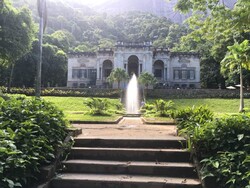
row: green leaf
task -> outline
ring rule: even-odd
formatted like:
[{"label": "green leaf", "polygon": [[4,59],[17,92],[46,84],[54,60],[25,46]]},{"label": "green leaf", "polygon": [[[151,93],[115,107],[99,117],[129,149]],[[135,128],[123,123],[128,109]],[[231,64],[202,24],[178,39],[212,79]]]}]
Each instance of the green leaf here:
[{"label": "green leaf", "polygon": [[241,134],[237,135],[239,141],[243,139],[244,138],[244,134]]},{"label": "green leaf", "polygon": [[215,168],[218,168],[219,166],[219,162],[217,161],[212,163]]}]

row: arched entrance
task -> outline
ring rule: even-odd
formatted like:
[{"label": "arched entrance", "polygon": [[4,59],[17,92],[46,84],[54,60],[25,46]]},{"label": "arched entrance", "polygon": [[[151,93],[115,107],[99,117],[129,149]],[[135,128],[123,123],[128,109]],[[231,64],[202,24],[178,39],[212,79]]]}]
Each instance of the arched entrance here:
[{"label": "arched entrance", "polygon": [[153,66],[153,71],[154,75],[157,79],[159,81],[163,81],[164,79],[164,62],[160,60],[159,60],[155,61],[155,62]]},{"label": "arched entrance", "polygon": [[131,76],[134,74],[138,77],[139,71],[139,60],[137,56],[133,55],[129,57],[128,60],[128,75]]},{"label": "arched entrance", "polygon": [[103,63],[103,79],[106,79],[110,74],[113,68],[113,64],[111,60],[105,60]]}]

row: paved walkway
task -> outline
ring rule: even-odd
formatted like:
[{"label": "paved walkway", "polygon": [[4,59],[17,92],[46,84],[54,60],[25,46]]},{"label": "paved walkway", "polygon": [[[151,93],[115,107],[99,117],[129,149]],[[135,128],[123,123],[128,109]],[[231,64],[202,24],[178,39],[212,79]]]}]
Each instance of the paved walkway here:
[{"label": "paved walkway", "polygon": [[77,137],[81,137],[90,138],[96,137],[101,138],[126,138],[157,139],[166,139],[166,138],[170,139],[175,137],[176,135],[176,126],[174,125],[153,125],[143,124],[142,120],[138,117],[125,117],[118,123],[120,124],[74,124],[73,126],[80,128],[82,128],[82,134]]}]

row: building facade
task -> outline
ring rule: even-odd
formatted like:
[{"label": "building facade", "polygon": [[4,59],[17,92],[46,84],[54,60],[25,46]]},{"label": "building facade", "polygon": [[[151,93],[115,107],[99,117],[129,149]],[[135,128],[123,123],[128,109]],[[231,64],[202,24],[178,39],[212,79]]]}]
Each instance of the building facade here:
[{"label": "building facade", "polygon": [[[68,63],[68,76],[67,87],[81,88],[88,87],[97,87],[104,88],[109,86],[107,79],[113,69],[118,68],[123,68],[130,76],[134,73],[138,76],[143,72],[148,72],[154,75],[158,81],[157,87],[170,88],[200,88],[200,59],[198,53],[184,52],[172,52],[165,48],[153,48],[151,42],[137,43],[131,43],[117,42],[117,43],[114,49],[106,49],[108,48],[99,49],[97,53],[93,52],[73,53],[69,54]],[[122,87],[126,87],[126,83],[123,83]]]}]

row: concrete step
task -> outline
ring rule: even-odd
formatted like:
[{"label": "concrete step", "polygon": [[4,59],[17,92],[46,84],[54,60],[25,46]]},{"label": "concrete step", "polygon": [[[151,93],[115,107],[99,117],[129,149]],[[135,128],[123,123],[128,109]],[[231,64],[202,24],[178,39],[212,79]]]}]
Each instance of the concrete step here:
[{"label": "concrete step", "polygon": [[123,161],[114,161],[92,160],[69,160],[62,163],[66,166],[65,167],[64,172],[71,173],[90,173],[103,174],[101,173],[108,174],[127,174],[140,175],[144,175],[165,176],[169,177],[192,178],[198,178],[195,168],[191,163],[181,163],[153,162]]},{"label": "concrete step", "polygon": [[73,147],[70,154],[69,158],[72,159],[85,159],[106,160],[127,161],[145,161],[166,162],[190,162],[190,154],[188,151],[180,149],[164,149],[132,148],[106,148],[86,147]]},{"label": "concrete step", "polygon": [[89,188],[201,188],[200,181],[195,179],[179,178],[160,177],[150,176],[144,176],[126,175],[128,174],[120,175],[112,174],[108,175],[104,174],[84,174],[68,173],[60,175],[55,179],[51,183],[51,188]]},{"label": "concrete step", "polygon": [[169,138],[163,139],[116,139],[108,138],[104,139],[98,138],[75,138],[75,142],[74,146],[77,147],[101,147],[122,148],[174,148],[178,149],[185,148],[186,146],[186,140],[183,138],[179,137],[169,136]]}]

